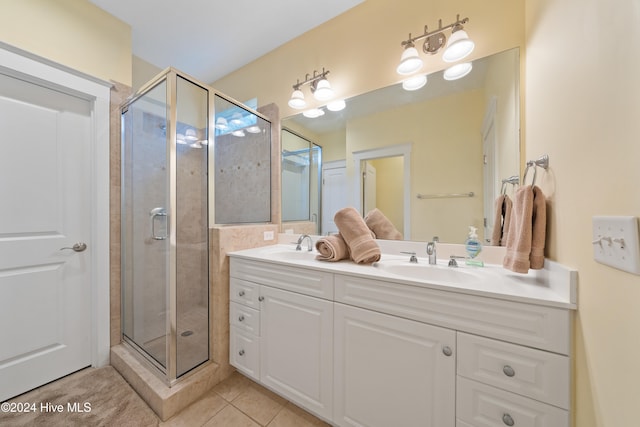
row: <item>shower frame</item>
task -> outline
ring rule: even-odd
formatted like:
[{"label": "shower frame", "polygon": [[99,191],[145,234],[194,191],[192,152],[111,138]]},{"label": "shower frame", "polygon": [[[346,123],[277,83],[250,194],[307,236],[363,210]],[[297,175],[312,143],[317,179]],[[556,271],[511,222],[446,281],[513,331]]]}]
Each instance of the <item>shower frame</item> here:
[{"label": "shower frame", "polygon": [[[206,133],[208,144],[202,148],[207,150],[207,175],[212,161],[212,150],[207,149],[213,143],[212,118],[214,114],[214,90],[209,86],[200,82],[196,79],[169,66],[142,87],[121,105],[120,111],[122,115],[135,103],[159,85],[166,81],[166,146],[168,202],[167,211],[167,235],[168,245],[167,272],[166,331],[168,338],[166,343],[165,366],[158,362],[144,349],[125,334],[125,293],[123,289],[121,309],[122,328],[121,335],[123,341],[134,349],[136,354],[140,355],[142,360],[152,367],[151,371],[163,380],[167,385],[171,386],[200,367],[211,362],[211,318],[210,289],[209,240],[208,236],[209,224],[209,188],[207,188],[207,211],[205,218],[206,224],[207,280],[207,359],[181,374],[178,373],[177,360],[178,341],[177,274],[177,189],[177,132],[178,122],[177,95],[178,79],[181,78],[207,91]],[[121,126],[122,177],[124,173],[125,151],[125,124],[123,119]],[[122,184],[121,195],[122,222],[125,218],[124,201],[126,187]],[[125,268],[121,268],[121,287],[127,282]],[[124,265],[126,253],[123,248],[120,262]],[[122,240],[124,245],[126,227],[122,226]],[[211,185],[206,176],[207,187]]]}]

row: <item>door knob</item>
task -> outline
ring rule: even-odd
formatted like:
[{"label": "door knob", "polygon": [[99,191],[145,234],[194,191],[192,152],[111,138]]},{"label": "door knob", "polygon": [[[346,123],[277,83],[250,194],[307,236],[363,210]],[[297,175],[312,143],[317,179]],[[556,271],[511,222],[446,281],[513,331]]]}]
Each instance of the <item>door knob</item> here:
[{"label": "door knob", "polygon": [[82,242],[77,242],[79,243],[75,243],[72,247],[64,247],[59,250],[64,250],[68,249],[72,250],[76,252],[83,252],[87,247],[86,243]]}]

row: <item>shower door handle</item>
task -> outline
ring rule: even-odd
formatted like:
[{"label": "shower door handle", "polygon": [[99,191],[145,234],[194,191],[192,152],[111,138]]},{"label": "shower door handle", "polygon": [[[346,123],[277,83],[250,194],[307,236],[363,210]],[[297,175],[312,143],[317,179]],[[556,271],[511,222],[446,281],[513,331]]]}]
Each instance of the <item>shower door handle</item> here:
[{"label": "shower door handle", "polygon": [[[166,218],[167,216],[166,209],[162,207],[156,207],[151,210],[149,214],[151,223],[151,237],[155,240],[163,240],[167,239],[168,235],[166,233]],[[156,234],[156,223],[158,220],[158,218],[165,218],[165,235],[160,235]]]}]

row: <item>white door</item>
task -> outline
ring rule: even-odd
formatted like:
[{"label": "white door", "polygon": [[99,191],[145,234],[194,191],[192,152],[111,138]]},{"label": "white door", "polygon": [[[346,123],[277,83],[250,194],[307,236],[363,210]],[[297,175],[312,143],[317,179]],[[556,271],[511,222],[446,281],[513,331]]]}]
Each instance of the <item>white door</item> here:
[{"label": "white door", "polygon": [[376,169],[368,160],[365,164],[365,171],[363,177],[363,194],[364,198],[362,206],[363,206],[363,214],[365,217],[367,213],[376,208],[377,204],[377,182]]},{"label": "white door", "polygon": [[343,208],[347,207],[347,194],[346,167],[341,167],[323,169],[322,206],[322,224],[321,233],[325,235],[338,232],[338,229],[333,220],[337,211]]},{"label": "white door", "polygon": [[91,105],[89,101],[0,73],[0,225],[0,363],[0,402],[82,368],[91,365],[91,300],[90,183]]},{"label": "white door", "polygon": [[455,423],[456,336],[455,331],[397,317],[336,303],[334,307],[334,422],[340,427],[453,427]]}]

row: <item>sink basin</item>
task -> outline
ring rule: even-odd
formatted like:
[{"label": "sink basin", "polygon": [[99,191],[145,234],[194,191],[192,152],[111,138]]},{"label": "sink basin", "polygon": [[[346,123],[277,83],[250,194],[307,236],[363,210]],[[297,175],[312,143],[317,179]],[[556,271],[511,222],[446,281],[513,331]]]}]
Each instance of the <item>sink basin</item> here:
[{"label": "sink basin", "polygon": [[438,282],[457,283],[462,284],[478,282],[480,279],[479,275],[471,269],[450,267],[438,265],[420,264],[406,262],[382,261],[375,264],[375,267],[398,276],[407,277],[405,278],[431,282]]},{"label": "sink basin", "polygon": [[303,261],[306,260],[314,260],[318,253],[315,251],[309,251],[305,249],[298,251],[296,251],[294,247],[287,247],[283,248],[278,246],[274,247],[275,248],[266,249],[264,253],[265,257],[284,261],[291,260]]}]

